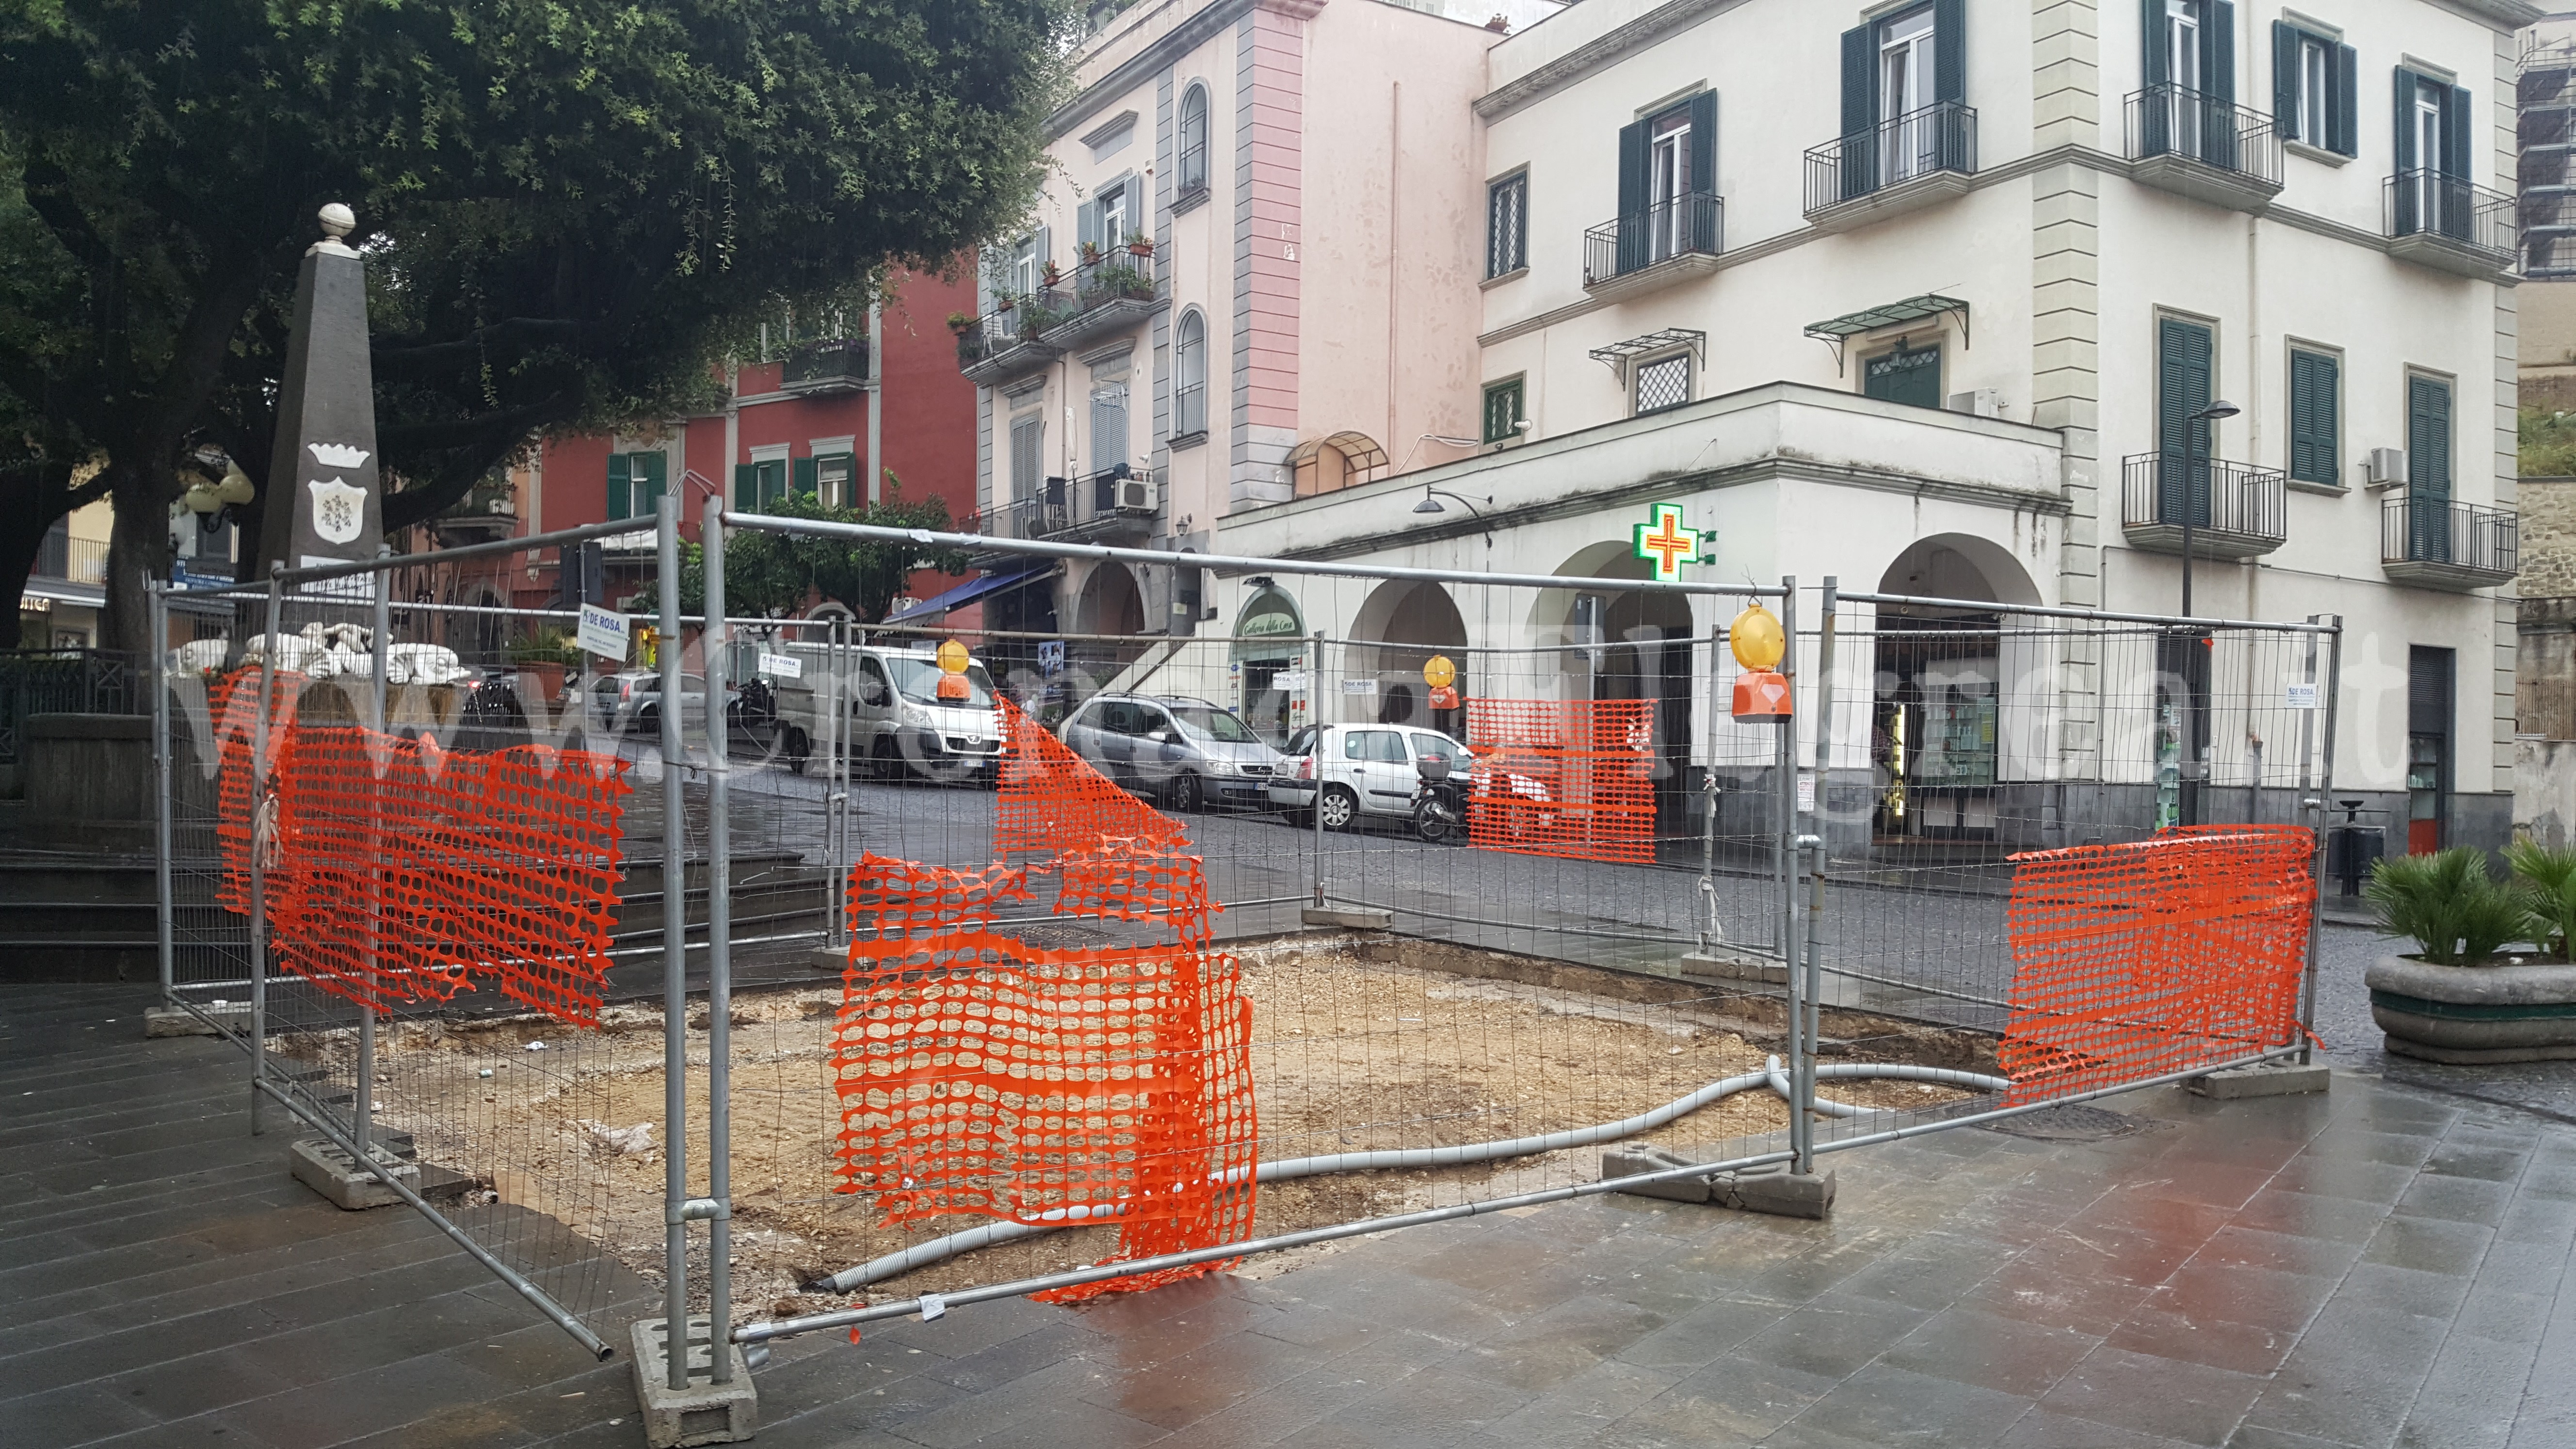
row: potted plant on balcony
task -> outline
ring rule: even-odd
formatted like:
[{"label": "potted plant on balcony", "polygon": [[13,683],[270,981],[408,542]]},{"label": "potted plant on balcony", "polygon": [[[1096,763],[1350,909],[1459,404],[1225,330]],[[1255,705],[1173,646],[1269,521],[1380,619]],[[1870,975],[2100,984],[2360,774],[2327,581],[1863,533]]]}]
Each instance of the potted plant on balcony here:
[{"label": "potted plant on balcony", "polygon": [[1057,263],[1050,259],[1042,269],[1040,280],[1042,288],[1051,289],[1060,287],[1062,283],[1062,273]]},{"label": "potted plant on balcony", "polygon": [[2576,963],[2569,959],[2570,940],[2576,938],[2576,850],[2545,848],[2524,840],[2507,849],[2514,879],[2500,882],[2489,872],[2484,851],[2468,847],[2378,862],[2364,893],[2387,932],[2415,939],[2415,954],[2380,957],[2365,973],[2374,1018],[2386,1034],[2388,1051],[2425,1060],[2467,1064],[2576,1058]]},{"label": "potted plant on balcony", "polygon": [[958,311],[952,311],[945,320],[948,327],[955,336],[962,338],[975,328],[980,319],[973,315]]},{"label": "potted plant on balcony", "polygon": [[1078,244],[1078,261],[1083,266],[1097,265],[1102,255],[1100,244],[1086,239]]},{"label": "potted plant on balcony", "polygon": [[1153,241],[1139,233],[1130,235],[1126,238],[1125,247],[1129,255],[1141,258],[1150,258],[1154,250]]}]

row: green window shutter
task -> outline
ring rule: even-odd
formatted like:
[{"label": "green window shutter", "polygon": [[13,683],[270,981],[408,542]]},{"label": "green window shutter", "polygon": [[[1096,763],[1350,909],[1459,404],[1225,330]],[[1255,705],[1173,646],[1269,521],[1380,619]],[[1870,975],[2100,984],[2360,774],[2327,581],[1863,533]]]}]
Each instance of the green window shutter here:
[{"label": "green window shutter", "polygon": [[810,498],[816,495],[818,487],[818,460],[812,456],[791,460],[792,493]]},{"label": "green window shutter", "polygon": [[2210,403],[2212,336],[2209,327],[2179,319],[2163,318],[2158,326],[2158,519],[2179,522],[2190,499],[2195,522],[2205,522],[2208,501],[2206,472],[2210,451],[2210,424],[2189,422],[2190,416]]},{"label": "green window shutter", "polygon": [[1865,24],[1841,34],[1841,141],[1837,180],[1840,198],[1848,199],[1868,194],[1877,188],[1876,143],[1878,108],[1875,26]]},{"label": "green window shutter", "polygon": [[2326,142],[2329,149],[2346,156],[2357,156],[2358,136],[2357,102],[2358,86],[2357,50],[2350,46],[2337,46],[2334,55],[2335,66],[2331,80],[2330,110],[2333,133]]},{"label": "green window shutter", "polygon": [[2167,0],[2140,0],[2142,51],[2142,86],[2150,88],[2167,83]]},{"label": "green window shutter", "polygon": [[2435,378],[2413,377],[2409,379],[2409,491],[2447,498],[2451,488],[2451,392],[2448,384]]},{"label": "green window shutter", "polygon": [[2339,487],[2338,426],[2338,362],[2334,357],[2294,350],[2290,355],[2291,411],[2290,477],[2303,481]]},{"label": "green window shutter", "polygon": [[606,518],[612,520],[633,517],[630,477],[631,462],[628,455],[613,453],[608,457]]},{"label": "green window shutter", "polygon": [[2235,99],[2235,6],[2227,0],[2215,0],[2207,9],[2208,21],[2202,28],[2204,94],[2219,103],[2232,105]]},{"label": "green window shutter", "polygon": [[749,511],[755,510],[759,504],[756,465],[746,463],[737,465],[734,471],[734,502],[736,510]]},{"label": "green window shutter", "polygon": [[1968,43],[1966,32],[1966,0],[1934,0],[1934,102],[1963,103],[1965,99],[1965,59]]},{"label": "green window shutter", "polygon": [[2401,172],[2412,170],[2428,162],[2417,159],[2415,146],[2414,105],[2419,80],[2415,73],[2401,67],[2394,70],[2393,87],[2393,111],[2396,169]]},{"label": "green window shutter", "polygon": [[1648,151],[1645,120],[1623,126],[1618,133],[1617,158],[1618,216],[1616,246],[1616,270],[1622,274],[1645,266],[1650,232],[1646,213],[1648,202]]},{"label": "green window shutter", "polygon": [[2299,135],[2299,74],[2302,33],[2285,22],[2275,21],[2271,28],[2274,92],[2274,123],[2276,133],[2285,140],[2301,140],[2311,144],[2322,144],[2324,138]]},{"label": "green window shutter", "polygon": [[2466,180],[2472,172],[2472,112],[2470,92],[2465,87],[2451,86],[2442,93],[2442,111],[2443,153],[2437,162],[2445,176]]},{"label": "green window shutter", "polygon": [[786,460],[768,460],[754,465],[757,475],[757,496],[760,504],[765,507],[779,501],[784,495],[787,478]]}]

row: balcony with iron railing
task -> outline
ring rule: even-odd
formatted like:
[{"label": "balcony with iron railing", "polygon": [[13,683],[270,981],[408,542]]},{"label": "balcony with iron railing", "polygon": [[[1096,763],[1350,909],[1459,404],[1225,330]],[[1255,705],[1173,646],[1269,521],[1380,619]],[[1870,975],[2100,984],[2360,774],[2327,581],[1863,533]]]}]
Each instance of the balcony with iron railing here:
[{"label": "balcony with iron railing", "polygon": [[2123,466],[2122,528],[2129,545],[2145,551],[2181,555],[2187,545],[2193,558],[2241,560],[2273,553],[2286,541],[2287,490],[2284,474],[2277,470],[2174,453],[2149,453],[2126,457]]},{"label": "balcony with iron railing", "polygon": [[1805,152],[1805,216],[1819,230],[1838,231],[1906,212],[1964,193],[1978,166],[1977,111],[1959,102],[1939,102],[1831,141]]},{"label": "balcony with iron railing", "polygon": [[2392,256],[2434,269],[2483,280],[2510,278],[2518,246],[2514,198],[2427,167],[2399,172],[2386,180],[2383,192],[2383,223]]},{"label": "balcony with iron railing", "polygon": [[1046,334],[1074,314],[1074,294],[1060,287],[1048,287],[1023,295],[1003,294],[995,297],[991,313],[966,321],[957,334],[959,367],[966,379],[980,386],[989,386],[1037,368],[1061,355],[1061,349],[1044,340]]},{"label": "balcony with iron railing", "polygon": [[980,515],[980,532],[989,537],[1070,542],[1119,543],[1138,542],[1149,536],[1160,507],[1159,489],[1150,474],[1122,464],[1079,479],[1047,478],[1037,495],[997,504]]},{"label": "balcony with iron railing", "polygon": [[1141,321],[1162,306],[1153,245],[1142,242],[1090,253],[1076,265],[1072,281],[1070,314],[1043,335],[1050,346],[1069,348]]},{"label": "balcony with iron railing", "polygon": [[781,389],[793,395],[863,390],[871,380],[869,345],[864,337],[815,341],[791,347],[782,369]]},{"label": "balcony with iron railing", "polygon": [[2513,512],[2432,495],[2409,494],[2382,503],[2382,569],[2390,579],[2417,587],[2460,593],[2510,582],[2518,571],[2518,516]]},{"label": "balcony with iron railing", "polygon": [[1723,199],[1714,193],[1686,193],[1587,229],[1584,239],[1584,286],[1595,298],[1610,299],[1634,294],[1712,270],[1723,247]]},{"label": "balcony with iron railing", "polygon": [[2283,187],[2283,145],[2269,116],[2191,88],[2162,83],[2128,95],[2126,102],[2126,146],[2134,180],[2154,187],[2228,209],[2251,212],[2263,210]]},{"label": "balcony with iron railing", "polygon": [[41,539],[31,571],[32,577],[103,587],[106,580],[109,544],[103,540],[77,539],[57,530]]}]

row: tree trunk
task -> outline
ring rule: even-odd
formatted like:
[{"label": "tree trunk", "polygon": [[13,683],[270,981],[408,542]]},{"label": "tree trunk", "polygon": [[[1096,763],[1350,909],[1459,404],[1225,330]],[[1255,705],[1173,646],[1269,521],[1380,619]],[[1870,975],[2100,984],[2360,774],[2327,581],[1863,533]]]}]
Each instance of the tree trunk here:
[{"label": "tree trunk", "polygon": [[167,641],[151,639],[146,578],[168,578],[171,552],[168,499],[178,492],[174,472],[167,460],[157,458],[120,466],[109,491],[114,507],[99,647],[141,658],[169,647]]}]

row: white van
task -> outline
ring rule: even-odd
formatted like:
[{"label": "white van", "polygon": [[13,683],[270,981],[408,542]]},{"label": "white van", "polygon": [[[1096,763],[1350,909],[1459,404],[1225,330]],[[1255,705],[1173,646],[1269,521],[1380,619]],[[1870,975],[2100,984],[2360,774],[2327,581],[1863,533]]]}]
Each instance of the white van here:
[{"label": "white van", "polygon": [[770,647],[803,663],[800,678],[767,676],[777,695],[781,722],[803,732],[818,755],[832,736],[820,702],[835,692],[847,702],[847,726],[840,734],[842,750],[860,771],[888,779],[910,774],[946,783],[994,784],[1004,743],[994,685],[982,661],[971,659],[963,677],[969,690],[964,700],[940,700],[936,692],[941,672],[929,641],[916,647],[854,646],[839,654],[847,674],[836,683],[829,676],[833,653],[826,645],[797,643]]}]

